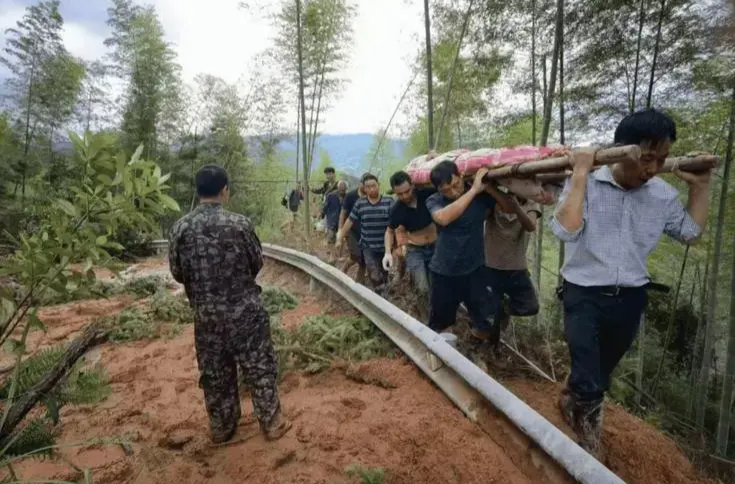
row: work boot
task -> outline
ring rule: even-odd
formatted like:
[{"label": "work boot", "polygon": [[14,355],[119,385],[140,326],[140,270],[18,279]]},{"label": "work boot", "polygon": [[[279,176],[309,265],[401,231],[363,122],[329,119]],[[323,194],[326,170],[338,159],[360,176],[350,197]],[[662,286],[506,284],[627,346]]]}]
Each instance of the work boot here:
[{"label": "work boot", "polygon": [[576,403],[576,399],[574,395],[569,388],[565,385],[565,386],[560,393],[558,403],[561,413],[568,425],[573,427],[574,409]]},{"label": "work boot", "polygon": [[579,445],[590,454],[597,459],[601,461],[603,457],[602,452],[602,426],[604,406],[604,398],[593,402],[578,403],[575,415],[576,431],[580,440]]},{"label": "work boot", "polygon": [[265,428],[263,430],[266,440],[273,441],[281,438],[292,428],[292,422],[284,416],[281,410],[279,409],[274,416],[269,425]]},{"label": "work boot", "polygon": [[216,430],[211,432],[211,440],[213,444],[222,444],[227,442],[232,439],[232,438],[236,432],[237,427],[235,426],[228,430]]}]

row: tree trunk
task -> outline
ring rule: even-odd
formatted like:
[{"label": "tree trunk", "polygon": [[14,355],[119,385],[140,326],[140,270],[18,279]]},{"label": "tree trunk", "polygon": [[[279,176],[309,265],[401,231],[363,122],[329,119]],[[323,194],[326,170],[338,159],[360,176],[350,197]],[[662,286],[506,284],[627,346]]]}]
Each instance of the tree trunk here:
[{"label": "tree trunk", "polygon": [[547,57],[545,53],[541,58],[542,66],[542,110],[544,114],[546,111],[546,106],[548,102],[548,82],[547,61]]},{"label": "tree trunk", "polygon": [[437,134],[434,144],[430,148],[436,150],[438,145],[441,141],[442,133],[445,119],[449,110],[449,107],[455,72],[460,56],[462,43],[467,29],[474,0],[470,0],[466,11],[457,45],[456,51],[451,70],[446,93],[442,108]]},{"label": "tree trunk", "polygon": [[305,210],[305,225],[307,237],[311,235],[311,226],[310,221],[311,217],[310,210],[310,200],[309,175],[306,164],[307,143],[306,136],[306,115],[304,97],[304,82],[303,59],[303,35],[301,21],[301,0],[296,0],[297,55],[298,56],[299,94],[301,117],[301,143],[303,166],[303,171],[305,198],[304,202]]},{"label": "tree trunk", "polygon": [[697,330],[690,364],[690,387],[688,403],[687,416],[691,421],[694,411],[695,402],[698,398],[696,391],[697,387],[699,368],[697,364],[700,358],[704,335],[706,329],[707,285],[710,263],[711,244],[708,245],[706,253],[705,266],[703,277],[699,277],[700,290],[699,295],[699,305]]},{"label": "tree trunk", "polygon": [[85,354],[89,347],[102,341],[104,333],[101,323],[97,322],[87,326],[80,336],[72,341],[58,363],[35,385],[22,395],[12,405],[8,411],[6,420],[0,432],[0,445],[5,446],[13,431],[17,426],[44,396],[54,389],[58,382],[62,380],[81,357]]},{"label": "tree trunk", "polygon": [[[536,234],[536,240],[534,264],[534,279],[539,297],[539,303],[542,299],[542,282],[541,278],[543,255],[543,253],[544,219],[543,221],[544,206],[540,207],[541,214],[538,220]],[[534,323],[538,323],[540,315],[540,310],[538,314],[534,316]]]},{"label": "tree trunk", "polygon": [[536,92],[537,83],[536,62],[536,36],[537,30],[536,26],[537,18],[537,11],[536,0],[532,0],[532,24],[531,47],[531,70],[532,86],[531,90],[532,116],[532,143],[535,147],[537,138],[537,115]]},{"label": "tree trunk", "polygon": [[652,107],[652,98],[654,85],[656,66],[661,40],[663,19],[665,14],[666,4],[666,0],[661,0],[661,8],[657,27],[657,31],[653,54],[647,99],[646,105],[647,109]]},{"label": "tree trunk", "polygon": [[431,30],[430,27],[430,17],[429,0],[424,0],[425,33],[426,49],[427,92],[427,120],[428,142],[428,147],[427,152],[435,146],[433,124],[433,85],[432,62]]},{"label": "tree trunk", "polygon": [[555,37],[551,65],[551,69],[548,90],[548,99],[546,103],[540,142],[542,146],[547,145],[550,128],[552,112],[553,98],[556,83],[557,73],[557,63],[560,49],[563,37],[564,4],[564,0],[557,0],[557,11],[556,18]]},{"label": "tree trunk", "polygon": [[733,88],[733,103],[731,107],[729,132],[722,186],[720,196],[715,235],[713,260],[708,285],[708,302],[707,321],[701,365],[697,389],[696,422],[697,428],[700,432],[704,430],[704,425],[707,402],[707,397],[716,323],[717,295],[719,269],[722,252],[724,225],[727,207],[727,197],[733,154],[733,144],[735,138],[735,90]]},{"label": "tree trunk", "polygon": [[[638,355],[636,369],[636,384],[639,389],[643,389],[644,354],[645,356],[645,312],[641,314],[639,330],[638,334],[637,351]],[[634,400],[637,406],[641,407],[641,399],[642,393],[639,391],[635,393]]]},{"label": "tree trunk", "polygon": [[675,318],[684,275],[685,273],[691,247],[687,244],[683,257],[674,297],[671,304],[668,323],[661,355],[649,392],[651,395],[655,396],[657,388],[665,362],[676,319]]},{"label": "tree trunk", "polygon": [[299,98],[297,102],[297,124],[296,129],[297,133],[296,140],[296,149],[297,147],[296,156],[296,180],[298,183],[299,177],[299,165],[300,143],[301,136],[300,127],[301,123],[300,118],[301,120],[301,103]]},{"label": "tree trunk", "polygon": [[[716,452],[722,456],[726,456],[728,444],[731,415],[733,388],[733,376],[735,372],[735,254],[733,260],[731,293],[730,302],[730,322],[725,371],[720,406],[716,440]],[[735,139],[735,79],[733,79],[730,120],[726,160],[727,165],[731,164],[733,155],[733,143]],[[726,185],[730,182],[727,174],[722,184]],[[732,246],[735,250],[735,236]]]},{"label": "tree trunk", "polygon": [[645,0],[640,0],[638,34],[637,38],[636,57],[634,69],[634,76],[632,90],[631,100],[629,108],[629,113],[633,113],[635,111],[637,87],[638,87],[638,78],[640,67],[640,58],[642,38],[642,34],[644,25],[645,13]]},{"label": "tree trunk", "polygon": [[34,80],[35,80],[36,57],[35,50],[34,52],[29,79],[28,96],[26,108],[26,117],[25,134],[23,159],[20,165],[21,169],[21,205],[23,205],[25,200],[26,180],[28,155],[30,148],[30,141],[31,137],[30,122],[33,91]]}]

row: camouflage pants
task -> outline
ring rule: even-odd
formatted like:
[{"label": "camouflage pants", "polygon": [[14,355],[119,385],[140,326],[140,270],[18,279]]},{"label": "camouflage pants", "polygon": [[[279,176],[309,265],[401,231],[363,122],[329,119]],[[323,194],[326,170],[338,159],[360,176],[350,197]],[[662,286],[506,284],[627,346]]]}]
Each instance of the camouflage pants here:
[{"label": "camouflage pants", "polygon": [[267,428],[280,407],[277,385],[277,357],[271,341],[269,321],[267,314],[259,301],[234,307],[220,308],[198,308],[195,329],[195,344],[200,375],[199,385],[203,390],[212,433],[226,433],[236,427],[241,414],[238,386],[238,366],[252,395],[254,411],[262,429]]}]

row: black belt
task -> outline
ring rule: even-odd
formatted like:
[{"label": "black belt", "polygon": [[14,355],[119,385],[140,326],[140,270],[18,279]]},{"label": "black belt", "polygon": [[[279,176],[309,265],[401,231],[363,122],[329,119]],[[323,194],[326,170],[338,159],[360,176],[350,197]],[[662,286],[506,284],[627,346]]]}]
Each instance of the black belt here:
[{"label": "black belt", "polygon": [[[564,285],[571,284],[582,289],[593,291],[605,296],[615,297],[643,289],[647,291],[660,292],[666,294],[670,292],[670,287],[661,283],[650,282],[642,286],[636,287],[610,286],[579,286],[570,282],[564,281]],[[563,288],[563,286],[557,289],[558,294]]]}]

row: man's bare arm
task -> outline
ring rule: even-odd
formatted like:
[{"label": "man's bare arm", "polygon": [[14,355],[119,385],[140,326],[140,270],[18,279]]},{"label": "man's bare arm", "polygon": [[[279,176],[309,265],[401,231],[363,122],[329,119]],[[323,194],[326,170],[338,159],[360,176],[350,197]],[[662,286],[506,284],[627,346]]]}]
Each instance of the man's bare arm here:
[{"label": "man's bare arm", "polygon": [[699,173],[689,173],[678,170],[675,174],[689,185],[689,192],[687,204],[687,211],[694,221],[695,221],[702,231],[704,231],[708,216],[709,192],[709,184],[711,175],[711,171]]},{"label": "man's bare arm", "polygon": [[446,226],[458,219],[466,210],[474,198],[486,188],[482,180],[488,169],[482,167],[476,174],[472,187],[455,201],[443,208],[432,213],[432,218],[437,225]]},{"label": "man's bare arm", "polygon": [[595,155],[595,151],[587,149],[574,152],[570,156],[573,167],[573,173],[569,180],[570,188],[566,196],[556,209],[555,217],[564,229],[569,232],[576,232],[583,226],[583,210],[588,176],[591,171],[594,161]]},{"label": "man's bare arm", "polygon": [[393,244],[394,236],[394,231],[389,225],[386,229],[384,237],[384,241],[385,253],[389,254],[392,253]]}]

